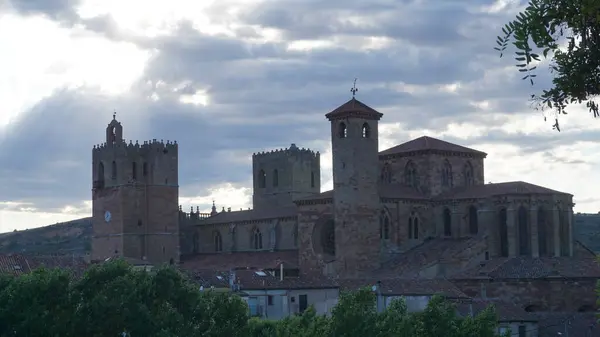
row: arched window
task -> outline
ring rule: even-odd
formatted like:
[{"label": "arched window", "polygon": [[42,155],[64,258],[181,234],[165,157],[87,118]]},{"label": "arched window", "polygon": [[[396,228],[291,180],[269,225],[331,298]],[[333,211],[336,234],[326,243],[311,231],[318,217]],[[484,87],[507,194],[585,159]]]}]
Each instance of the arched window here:
[{"label": "arched window", "polygon": [[539,256],[546,256],[548,253],[547,247],[548,239],[548,232],[545,209],[541,206],[538,210],[537,217],[538,244]]},{"label": "arched window", "polygon": [[324,225],[322,229],[321,236],[321,240],[322,248],[324,253],[330,255],[335,256],[335,227],[333,219],[328,219]]},{"label": "arched window", "polygon": [[419,239],[419,218],[415,217],[413,221],[414,230],[413,231],[413,238],[415,239]]},{"label": "arched window", "polygon": [[338,132],[339,134],[339,138],[347,138],[347,128],[346,124],[342,122],[342,123],[339,124]]},{"label": "arched window", "polygon": [[452,234],[452,219],[450,210],[447,208],[445,208],[443,214],[444,234],[446,236],[451,236]]},{"label": "arched window", "polygon": [[452,187],[453,185],[453,178],[452,167],[448,160],[445,160],[443,165],[442,172],[442,186],[447,187]]},{"label": "arched window", "polygon": [[478,232],[478,212],[476,207],[474,206],[470,206],[469,209],[469,233],[472,235],[476,235]]},{"label": "arched window", "polygon": [[195,231],[193,238],[193,252],[195,253],[199,253],[200,251],[200,238],[198,233],[196,232]]},{"label": "arched window", "polygon": [[294,245],[294,247],[297,247],[298,245],[298,222],[295,222],[293,228],[292,233]]},{"label": "arched window", "polygon": [[148,176],[148,165],[145,161],[143,164],[143,176],[146,177]]},{"label": "arched window", "polygon": [[518,230],[519,236],[519,255],[523,256],[527,256],[531,254],[530,245],[528,213],[527,209],[523,206],[520,206],[518,210]]},{"label": "arched window", "polygon": [[115,161],[112,161],[112,171],[111,176],[113,180],[116,180],[117,178],[117,165]]},{"label": "arched window", "polygon": [[405,169],[404,176],[405,180],[405,184],[414,188],[418,188],[418,183],[417,168],[414,162],[410,161],[406,164]]},{"label": "arched window", "polygon": [[262,234],[258,228],[254,228],[252,232],[251,244],[252,248],[257,250],[263,248],[262,235]]},{"label": "arched window", "polygon": [[504,257],[508,257],[509,253],[508,239],[507,210],[503,207],[499,212],[498,217],[499,227],[498,225],[499,230],[500,242],[500,256]]},{"label": "arched window", "polygon": [[105,179],[105,172],[104,165],[101,161],[98,166],[98,175],[97,180],[102,183]]},{"label": "arched window", "polygon": [[390,166],[387,162],[383,166],[381,173],[380,181],[384,183],[391,183],[391,175],[392,177]]},{"label": "arched window", "polygon": [[215,231],[213,236],[214,240],[214,246],[215,252],[221,252],[223,247],[222,246],[222,237],[219,231]]},{"label": "arched window", "polygon": [[136,180],[137,178],[137,166],[136,162],[132,162],[132,179]]},{"label": "arched window", "polygon": [[559,208],[559,222],[560,244],[560,256],[570,256],[570,249],[569,244],[570,238],[568,226],[568,211],[565,209]]},{"label": "arched window", "polygon": [[415,213],[416,212],[412,212],[408,220],[409,239],[418,239],[419,237],[419,220]]},{"label": "arched window", "polygon": [[464,167],[463,169],[464,181],[464,185],[466,186],[470,186],[474,185],[473,168],[470,162],[467,162]]},{"label": "arched window", "polygon": [[380,238],[385,240],[389,240],[390,236],[390,223],[389,218],[384,210],[382,210],[380,216]]},{"label": "arched window", "polygon": [[316,183],[315,180],[315,173],[313,172],[311,172],[311,188],[314,188]]},{"label": "arched window", "polygon": [[259,188],[265,188],[266,186],[266,175],[265,171],[261,169],[258,173],[257,176],[257,183]]},{"label": "arched window", "polygon": [[362,126],[362,137],[365,138],[370,138],[371,132],[370,127],[368,123],[364,123]]},{"label": "arched window", "polygon": [[278,171],[276,168],[274,171],[273,169],[273,174],[272,181],[273,187],[278,187],[279,183],[279,178]]}]

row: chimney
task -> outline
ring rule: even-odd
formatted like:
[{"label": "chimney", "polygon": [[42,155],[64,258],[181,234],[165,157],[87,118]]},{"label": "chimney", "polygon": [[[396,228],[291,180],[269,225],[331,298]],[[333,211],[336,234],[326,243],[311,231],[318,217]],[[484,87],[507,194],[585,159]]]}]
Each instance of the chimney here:
[{"label": "chimney", "polygon": [[284,274],[283,274],[284,272],[283,263],[280,263],[280,281],[283,281]]},{"label": "chimney", "polygon": [[229,212],[231,212],[231,207],[228,207],[227,210]]}]

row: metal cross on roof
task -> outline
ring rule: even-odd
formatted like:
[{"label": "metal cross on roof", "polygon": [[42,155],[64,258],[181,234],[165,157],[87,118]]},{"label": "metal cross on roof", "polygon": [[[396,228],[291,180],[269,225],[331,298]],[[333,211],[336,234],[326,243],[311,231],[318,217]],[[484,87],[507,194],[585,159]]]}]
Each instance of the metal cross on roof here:
[{"label": "metal cross on roof", "polygon": [[358,88],[356,86],[357,77],[356,79],[355,77],[353,86],[350,91],[352,92],[352,97],[354,98],[356,93],[358,90]]},{"label": "metal cross on roof", "polygon": [[116,110],[114,110],[113,115],[113,120],[116,120]]}]

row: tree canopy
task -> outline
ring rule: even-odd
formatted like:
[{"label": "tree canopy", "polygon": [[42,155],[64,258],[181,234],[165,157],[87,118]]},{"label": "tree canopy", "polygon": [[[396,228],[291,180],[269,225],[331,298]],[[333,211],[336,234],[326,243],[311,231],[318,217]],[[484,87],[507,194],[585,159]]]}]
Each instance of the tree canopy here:
[{"label": "tree canopy", "polygon": [[0,336],[57,337],[94,336],[142,336],[171,337],[181,336],[234,337],[362,337],[366,336],[383,337],[492,337],[496,335],[496,316],[492,307],[474,317],[460,317],[451,303],[435,296],[424,312],[409,313],[404,302],[398,299],[382,312],[376,312],[376,295],[368,289],[343,294],[330,316],[317,315],[314,309],[310,308],[301,314],[276,321],[262,320],[250,317],[247,305],[239,296],[227,293],[200,290],[196,284],[173,268],[160,268],[149,272],[136,270],[121,260],[91,267],[82,277],[73,278],[67,271],[41,269],[17,277],[0,275]]},{"label": "tree canopy", "polygon": [[595,118],[599,116],[599,105],[594,100],[600,93],[600,0],[531,0],[525,10],[519,13],[514,20],[505,25],[502,29],[503,35],[498,36],[496,49],[503,55],[511,42],[515,50],[515,59],[518,70],[522,75],[522,79],[534,84],[537,66],[543,59],[548,59],[553,78],[551,87],[531,96],[538,109],[549,109],[554,112],[554,128],[560,132],[559,115],[567,113],[566,108],[572,104],[584,103]]}]

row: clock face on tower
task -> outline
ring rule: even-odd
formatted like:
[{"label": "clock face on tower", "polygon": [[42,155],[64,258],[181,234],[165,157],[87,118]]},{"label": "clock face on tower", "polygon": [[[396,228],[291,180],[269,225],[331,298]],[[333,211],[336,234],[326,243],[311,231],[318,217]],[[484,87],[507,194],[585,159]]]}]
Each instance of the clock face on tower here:
[{"label": "clock face on tower", "polygon": [[104,215],[105,220],[107,223],[111,221],[111,215],[110,211],[106,211]]}]

